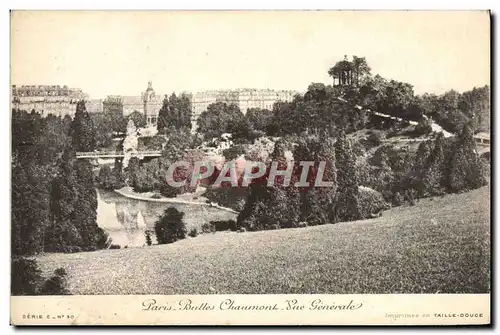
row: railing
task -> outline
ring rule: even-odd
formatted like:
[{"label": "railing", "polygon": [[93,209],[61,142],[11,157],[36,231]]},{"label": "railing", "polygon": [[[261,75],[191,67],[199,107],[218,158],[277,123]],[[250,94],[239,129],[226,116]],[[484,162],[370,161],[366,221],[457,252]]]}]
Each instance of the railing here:
[{"label": "railing", "polygon": [[[90,158],[111,157],[124,157],[124,152],[122,151],[95,151],[93,152],[77,152],[76,155],[77,158]],[[131,156],[135,157],[139,156],[146,157],[150,157],[154,156],[158,157],[161,156],[161,151],[157,150],[153,151],[140,151],[131,153]]]}]

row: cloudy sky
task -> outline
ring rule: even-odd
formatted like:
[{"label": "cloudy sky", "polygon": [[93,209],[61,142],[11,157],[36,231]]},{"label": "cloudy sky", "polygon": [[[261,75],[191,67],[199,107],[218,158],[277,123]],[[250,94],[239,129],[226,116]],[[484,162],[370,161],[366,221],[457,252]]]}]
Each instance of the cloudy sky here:
[{"label": "cloudy sky", "polygon": [[162,93],[230,88],[261,88],[305,90],[311,82],[331,83],[326,71],[345,55],[365,56],[372,69],[372,73],[411,83],[417,93],[428,92],[441,93],[451,88],[461,91],[488,84],[490,80],[490,20],[487,12],[386,12],[369,11],[349,12],[332,11],[284,12],[134,12],[130,11],[98,12],[44,12],[15,11],[11,16],[11,84],[24,85],[44,84],[77,86],[97,99],[110,94],[139,95],[151,80],[156,91]]}]

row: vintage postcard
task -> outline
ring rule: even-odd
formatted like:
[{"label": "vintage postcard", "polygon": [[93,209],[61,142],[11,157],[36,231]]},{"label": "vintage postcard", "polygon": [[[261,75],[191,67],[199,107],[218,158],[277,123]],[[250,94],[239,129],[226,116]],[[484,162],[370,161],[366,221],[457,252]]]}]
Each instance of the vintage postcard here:
[{"label": "vintage postcard", "polygon": [[11,11],[11,325],[487,325],[491,323],[490,108],[490,11],[23,11]]}]

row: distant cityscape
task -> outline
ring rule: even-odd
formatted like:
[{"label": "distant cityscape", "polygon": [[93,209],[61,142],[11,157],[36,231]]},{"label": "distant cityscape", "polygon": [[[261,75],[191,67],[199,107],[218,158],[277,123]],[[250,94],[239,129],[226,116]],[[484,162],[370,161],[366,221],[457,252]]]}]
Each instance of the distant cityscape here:
[{"label": "distant cityscape", "polygon": [[[159,112],[162,106],[165,94],[157,94],[153,87],[152,82],[148,82],[147,89],[138,96],[109,95],[103,99],[90,99],[88,95],[78,88],[70,88],[66,85],[62,86],[56,85],[26,85],[20,86],[12,85],[12,107],[16,109],[30,111],[34,110],[44,116],[51,114],[62,117],[68,116],[74,117],[77,102],[82,99],[86,101],[86,108],[89,113],[104,113],[118,110],[126,117],[135,111],[143,113],[149,126],[156,126]],[[200,115],[207,109],[210,104],[221,102],[237,105],[244,115],[251,108],[267,109],[272,110],[274,103],[278,101],[288,102],[293,100],[294,96],[300,92],[288,90],[256,89],[245,88],[230,90],[210,90],[192,93],[188,92],[180,92],[189,96],[191,103],[191,119],[194,130]]]}]

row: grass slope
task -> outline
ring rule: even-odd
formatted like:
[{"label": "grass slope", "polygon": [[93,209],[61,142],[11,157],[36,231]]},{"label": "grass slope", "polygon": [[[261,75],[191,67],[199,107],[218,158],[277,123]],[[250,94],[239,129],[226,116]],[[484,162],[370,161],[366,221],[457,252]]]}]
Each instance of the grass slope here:
[{"label": "grass slope", "polygon": [[416,206],[395,208],[384,213],[383,217],[376,219],[304,228],[248,233],[218,233],[190,238],[173,244],[132,249],[110,250],[73,254],[48,254],[38,258],[41,268],[48,274],[58,267],[64,267],[69,275],[69,289],[72,294],[231,294],[286,293],[477,293],[490,291],[490,211],[489,186],[471,192],[420,201]]}]

